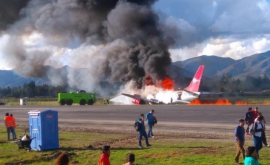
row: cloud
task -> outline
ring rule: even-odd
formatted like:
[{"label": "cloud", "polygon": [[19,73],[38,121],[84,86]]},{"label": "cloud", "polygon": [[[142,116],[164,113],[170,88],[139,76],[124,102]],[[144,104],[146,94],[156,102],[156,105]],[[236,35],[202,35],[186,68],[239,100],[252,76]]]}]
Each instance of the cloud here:
[{"label": "cloud", "polygon": [[251,55],[255,53],[267,51],[267,47],[270,40],[269,36],[270,32],[270,3],[265,0],[240,0],[236,1],[232,0],[206,0],[202,1],[192,0],[161,0],[155,5],[155,9],[160,12],[161,20],[162,21],[170,25],[169,27],[174,27],[174,31],[178,31],[178,35],[175,36],[176,40],[174,47],[171,47],[170,52],[171,52],[173,61],[186,59],[202,55],[214,55],[226,57],[230,57],[236,59]]}]

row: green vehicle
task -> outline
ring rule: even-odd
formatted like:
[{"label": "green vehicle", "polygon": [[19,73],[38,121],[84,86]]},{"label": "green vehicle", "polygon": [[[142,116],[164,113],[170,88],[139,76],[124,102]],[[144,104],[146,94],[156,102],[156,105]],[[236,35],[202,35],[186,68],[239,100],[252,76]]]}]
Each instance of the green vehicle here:
[{"label": "green vehicle", "polygon": [[71,105],[74,103],[77,103],[81,105],[86,105],[84,104],[93,105],[96,101],[96,94],[94,93],[84,93],[86,92],[82,90],[76,93],[74,92],[66,93],[58,93],[58,101],[60,105],[66,105],[64,104]]}]

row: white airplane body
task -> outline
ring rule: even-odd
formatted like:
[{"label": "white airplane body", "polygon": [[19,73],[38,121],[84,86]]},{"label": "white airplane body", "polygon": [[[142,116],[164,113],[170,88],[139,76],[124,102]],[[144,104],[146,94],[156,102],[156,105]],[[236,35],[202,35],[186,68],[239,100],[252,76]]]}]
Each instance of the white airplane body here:
[{"label": "white airplane body", "polygon": [[[200,95],[199,88],[202,76],[203,75],[204,65],[201,65],[198,69],[196,73],[188,87],[181,91],[172,91],[175,92],[178,94],[178,99],[173,100],[173,99],[168,103],[179,104],[187,104],[196,99],[199,98]],[[143,98],[139,95],[134,95],[123,93],[122,94],[122,95],[133,98],[133,101],[131,101],[135,104],[147,104],[145,103],[153,104],[157,104],[164,103],[163,100],[157,99],[158,98],[153,98],[149,99]]]}]

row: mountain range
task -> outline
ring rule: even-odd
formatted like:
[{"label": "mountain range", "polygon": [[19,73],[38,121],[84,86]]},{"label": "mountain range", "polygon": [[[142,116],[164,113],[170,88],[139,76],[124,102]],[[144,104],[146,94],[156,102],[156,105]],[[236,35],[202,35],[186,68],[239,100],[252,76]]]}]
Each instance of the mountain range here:
[{"label": "mountain range", "polygon": [[[204,76],[209,77],[217,76],[221,76],[224,74],[228,73],[232,75],[232,77],[242,79],[249,75],[254,77],[268,75],[266,76],[270,77],[270,51],[267,52],[256,54],[237,60],[215,56],[208,56],[204,55],[196,57],[182,61],[174,62],[172,66],[172,70],[179,70],[179,73],[181,73],[181,76],[189,77],[193,77],[193,76],[197,69],[199,65],[205,65]],[[12,87],[21,86],[25,83],[29,83],[31,81],[35,81],[36,85],[47,84],[51,84],[48,78],[26,78],[21,76],[17,74],[12,70],[0,70],[0,87],[8,87],[6,86]],[[69,68],[68,66],[64,66],[64,67],[56,69],[50,67],[50,72],[57,72],[66,73]],[[72,71],[77,70],[83,70],[81,69],[74,69],[73,67]]]}]

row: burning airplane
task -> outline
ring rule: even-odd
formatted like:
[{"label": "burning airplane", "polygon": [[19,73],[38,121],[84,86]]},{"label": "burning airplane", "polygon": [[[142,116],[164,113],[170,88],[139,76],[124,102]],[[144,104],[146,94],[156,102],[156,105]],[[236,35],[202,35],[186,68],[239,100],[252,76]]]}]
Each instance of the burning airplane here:
[{"label": "burning airplane", "polygon": [[[132,103],[139,105],[140,104],[166,104],[170,103],[175,104],[186,104],[196,99],[200,96],[199,88],[202,76],[203,75],[204,65],[201,65],[198,69],[195,75],[189,85],[189,86],[180,91],[174,91],[173,88],[173,80],[167,77],[160,82],[161,86],[155,85],[154,86],[159,91],[153,94],[148,94],[146,98],[145,98],[140,95],[136,94],[131,95],[133,94],[122,93],[122,95],[129,97],[133,99]],[[149,84],[153,85],[154,84],[150,83],[150,79],[149,77],[146,78],[146,82],[149,86]]]}]

